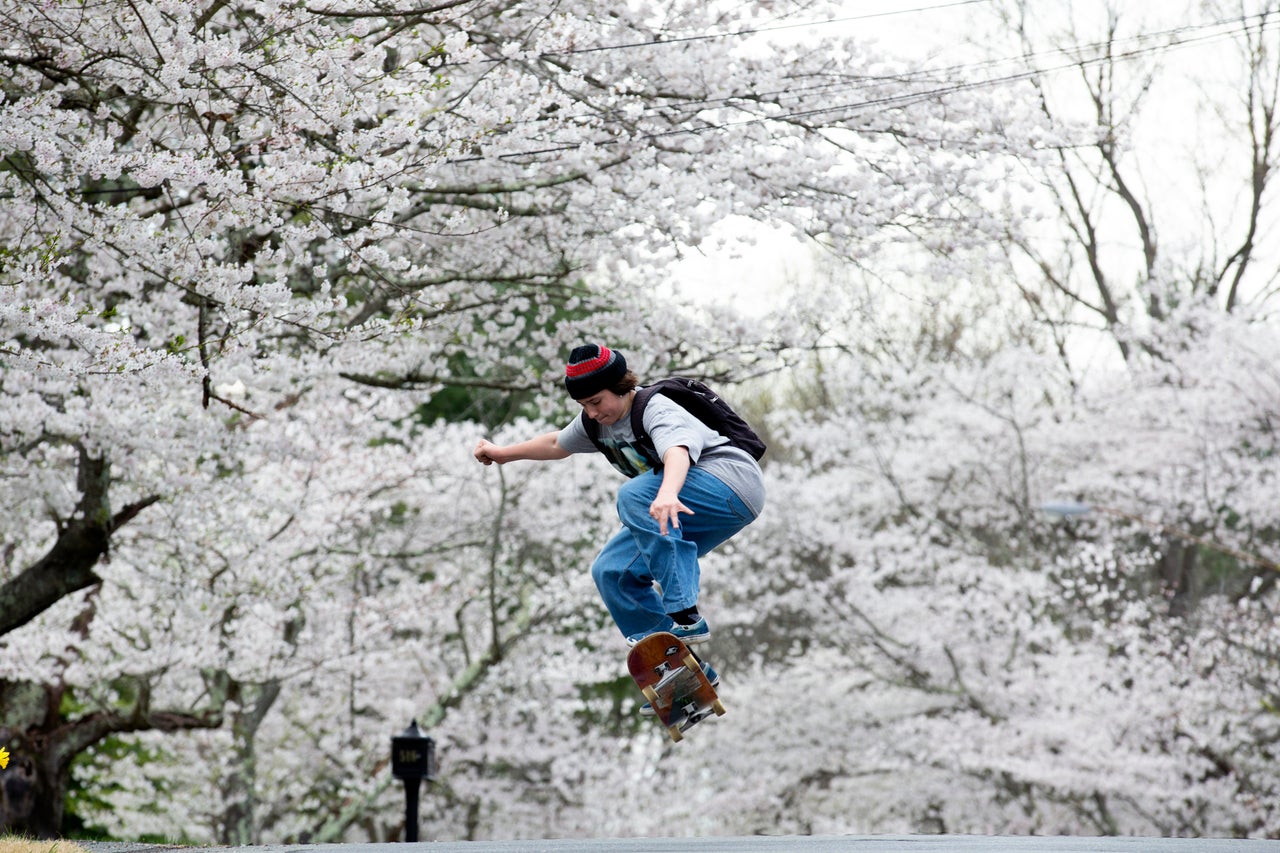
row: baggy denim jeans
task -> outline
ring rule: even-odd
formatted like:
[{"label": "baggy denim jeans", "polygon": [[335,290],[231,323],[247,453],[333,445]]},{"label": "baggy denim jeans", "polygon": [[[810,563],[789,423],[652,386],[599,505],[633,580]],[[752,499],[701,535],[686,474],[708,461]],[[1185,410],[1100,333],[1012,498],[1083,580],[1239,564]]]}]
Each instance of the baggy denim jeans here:
[{"label": "baggy denim jeans", "polygon": [[[748,507],[727,485],[714,476],[693,466],[680,492],[680,501],[694,513],[679,515],[680,528],[669,527],[666,535],[661,534],[657,522],[648,512],[662,482],[662,473],[650,471],[627,481],[618,492],[617,509],[623,528],[606,545],[592,564],[592,575],[602,599],[625,638],[667,629],[672,625],[669,614],[695,606],[701,582],[698,558],[717,547],[755,519]],[[656,580],[661,592],[653,586]]]}]

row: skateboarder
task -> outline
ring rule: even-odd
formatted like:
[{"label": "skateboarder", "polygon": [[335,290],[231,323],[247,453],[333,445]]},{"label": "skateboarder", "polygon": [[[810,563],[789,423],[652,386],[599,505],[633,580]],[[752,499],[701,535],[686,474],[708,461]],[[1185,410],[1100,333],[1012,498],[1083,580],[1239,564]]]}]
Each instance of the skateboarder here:
[{"label": "skateboarder", "polygon": [[[644,407],[642,424],[653,446],[642,447],[631,427],[630,412],[639,385],[621,353],[602,345],[590,344],[573,348],[566,368],[565,389],[599,427],[598,444],[589,436],[582,417],[575,417],[565,428],[505,447],[481,439],[473,453],[485,465],[523,459],[547,461],[603,449],[616,467],[633,476],[618,490],[617,507],[622,528],[604,547],[592,564],[592,576],[607,608],[629,645],[655,632],[670,631],[689,645],[707,642],[711,629],[697,609],[700,580],[699,558],[740,531],[760,514],[765,501],[761,469],[751,454],[730,445],[727,439],[664,395],[653,395]],[[706,663],[704,668],[713,684],[719,679]],[[661,467],[648,462],[660,458]]]}]

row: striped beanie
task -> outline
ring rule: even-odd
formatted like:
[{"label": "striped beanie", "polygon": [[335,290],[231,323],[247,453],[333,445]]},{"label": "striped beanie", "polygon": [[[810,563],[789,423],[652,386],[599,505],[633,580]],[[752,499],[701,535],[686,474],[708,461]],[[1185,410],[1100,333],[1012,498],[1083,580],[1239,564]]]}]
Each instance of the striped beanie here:
[{"label": "striped beanie", "polygon": [[565,386],[572,399],[581,400],[615,386],[623,379],[627,372],[627,365],[623,355],[602,345],[589,344],[576,347],[572,350],[566,369]]}]

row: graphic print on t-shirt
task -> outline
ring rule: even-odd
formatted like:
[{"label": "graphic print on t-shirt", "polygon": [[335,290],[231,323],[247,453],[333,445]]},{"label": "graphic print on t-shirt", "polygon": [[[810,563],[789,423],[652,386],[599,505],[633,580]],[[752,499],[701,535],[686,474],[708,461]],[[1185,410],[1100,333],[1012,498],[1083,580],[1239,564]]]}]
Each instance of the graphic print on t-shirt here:
[{"label": "graphic print on t-shirt", "polygon": [[626,476],[633,477],[651,470],[653,466],[633,442],[621,441],[616,438],[600,436],[599,441],[605,456],[616,469]]}]

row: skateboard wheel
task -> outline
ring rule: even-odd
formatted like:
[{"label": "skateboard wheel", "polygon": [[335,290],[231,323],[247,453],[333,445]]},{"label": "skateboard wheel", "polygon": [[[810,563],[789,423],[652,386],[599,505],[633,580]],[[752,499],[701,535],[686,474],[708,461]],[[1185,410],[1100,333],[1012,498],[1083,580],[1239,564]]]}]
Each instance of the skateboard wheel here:
[{"label": "skateboard wheel", "polygon": [[683,739],[683,735],[679,727],[680,726],[670,726],[668,729],[669,734],[673,742],[679,742]]},{"label": "skateboard wheel", "polygon": [[659,696],[655,689],[651,686],[645,686],[642,690],[644,696],[656,713],[659,700]]},{"label": "skateboard wheel", "polygon": [[700,673],[702,670],[696,658],[695,658],[691,652],[682,659],[683,665],[692,672]]},{"label": "skateboard wheel", "polygon": [[722,702],[718,699],[713,703],[712,708],[717,716],[721,716],[726,713],[726,709]]}]

